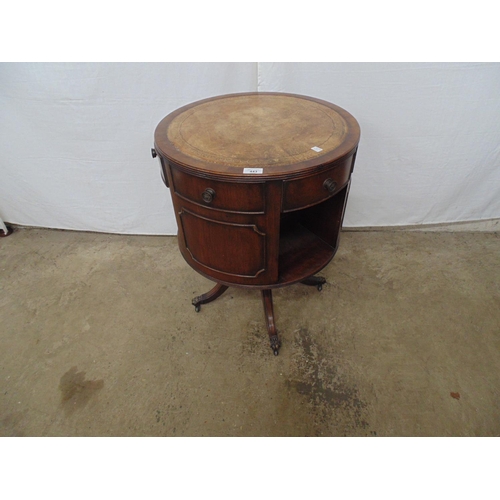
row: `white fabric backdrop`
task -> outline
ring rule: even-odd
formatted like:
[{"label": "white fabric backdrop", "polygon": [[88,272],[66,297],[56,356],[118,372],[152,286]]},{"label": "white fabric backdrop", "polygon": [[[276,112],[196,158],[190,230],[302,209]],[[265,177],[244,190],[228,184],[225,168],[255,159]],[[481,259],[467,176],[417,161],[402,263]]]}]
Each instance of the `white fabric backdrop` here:
[{"label": "white fabric backdrop", "polygon": [[264,63],[259,66],[259,90],[292,92],[312,95],[335,103],[351,112],[361,124],[361,139],[345,217],[344,226],[380,226],[426,224],[500,218],[500,64],[462,63],[282,63]]},{"label": "white fabric backdrop", "polygon": [[151,157],[154,130],[159,121],[168,113],[189,102],[220,94],[256,90],[256,63],[208,63],[90,63],[24,64],[0,64],[0,217],[9,222],[30,226],[136,234],[176,234],[177,228],[168,190],[161,181],[159,162]]},{"label": "white fabric backdrop", "polygon": [[495,63],[164,63],[123,63],[0,64],[0,217],[11,223],[56,228],[136,234],[176,234],[176,225],[168,191],[160,181],[158,161],[150,158],[154,129],[161,118],[178,107],[202,98],[225,93],[251,91],[281,91],[305,94],[331,101],[352,113],[360,122],[362,134],[344,226],[350,227],[422,224],[500,218],[500,65]]}]

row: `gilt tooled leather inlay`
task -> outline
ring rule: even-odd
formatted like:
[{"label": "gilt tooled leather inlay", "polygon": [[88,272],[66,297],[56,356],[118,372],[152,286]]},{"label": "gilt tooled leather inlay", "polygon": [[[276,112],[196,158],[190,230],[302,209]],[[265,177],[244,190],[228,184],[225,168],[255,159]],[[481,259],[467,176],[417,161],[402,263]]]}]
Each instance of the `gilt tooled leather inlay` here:
[{"label": "gilt tooled leather inlay", "polygon": [[[273,167],[310,160],[333,150],[343,143],[348,131],[348,125],[342,116],[334,110],[317,102],[290,96],[242,95],[207,102],[194,107],[180,114],[172,120],[167,133],[168,139],[177,150],[190,157],[207,162],[221,165],[250,167],[255,166]],[[314,151],[312,147],[321,148],[321,152]]]}]

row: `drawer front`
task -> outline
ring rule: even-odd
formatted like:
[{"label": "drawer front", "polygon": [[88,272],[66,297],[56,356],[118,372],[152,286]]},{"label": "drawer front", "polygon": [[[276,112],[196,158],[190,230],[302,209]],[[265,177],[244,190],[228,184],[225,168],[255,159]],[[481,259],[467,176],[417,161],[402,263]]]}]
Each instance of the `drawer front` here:
[{"label": "drawer front", "polygon": [[340,164],[330,169],[315,175],[305,178],[294,180],[284,182],[283,203],[283,212],[287,212],[296,210],[317,204],[329,198],[337,193],[348,182],[351,170],[352,160],[352,156]]},{"label": "drawer front", "polygon": [[262,214],[265,210],[265,196],[264,183],[249,183],[225,182],[206,179],[187,174],[171,166],[174,192],[179,196],[201,206],[212,209],[238,213],[251,213]]}]

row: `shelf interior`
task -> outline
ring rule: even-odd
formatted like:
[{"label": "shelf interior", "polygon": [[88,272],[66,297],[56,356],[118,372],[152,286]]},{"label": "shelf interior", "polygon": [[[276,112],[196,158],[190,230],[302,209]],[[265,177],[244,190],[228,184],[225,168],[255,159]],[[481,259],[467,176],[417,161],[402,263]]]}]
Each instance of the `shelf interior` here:
[{"label": "shelf interior", "polygon": [[297,282],[315,274],[329,263],[335,253],[334,248],[308,229],[301,222],[295,221],[284,225],[280,234],[279,267],[279,283]]}]

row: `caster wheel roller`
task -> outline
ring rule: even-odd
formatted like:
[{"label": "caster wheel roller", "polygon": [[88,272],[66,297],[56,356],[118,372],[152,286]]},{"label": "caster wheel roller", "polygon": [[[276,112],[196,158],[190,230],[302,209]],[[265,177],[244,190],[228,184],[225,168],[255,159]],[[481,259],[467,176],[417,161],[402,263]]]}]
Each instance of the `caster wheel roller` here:
[{"label": "caster wheel roller", "polygon": [[322,289],[322,284],[321,284],[317,285],[318,292],[319,290],[321,293]]},{"label": "caster wheel roller", "polygon": [[200,312],[201,306],[199,305],[195,305],[195,311],[196,313]]},{"label": "caster wheel roller", "polygon": [[278,356],[279,352],[279,348],[281,347],[281,343],[278,338],[277,335],[273,335],[270,340],[271,340],[271,344],[270,346],[273,351],[274,356]]}]

